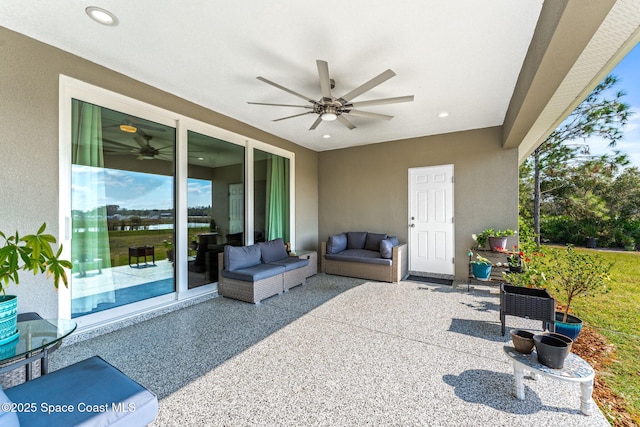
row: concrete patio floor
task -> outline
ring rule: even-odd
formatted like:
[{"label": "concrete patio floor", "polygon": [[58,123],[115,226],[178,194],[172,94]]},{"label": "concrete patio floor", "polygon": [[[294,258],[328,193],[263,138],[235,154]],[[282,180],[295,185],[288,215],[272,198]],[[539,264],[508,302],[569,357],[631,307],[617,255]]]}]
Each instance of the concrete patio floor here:
[{"label": "concrete patio floor", "polygon": [[[609,426],[599,409],[590,418],[580,413],[580,388],[577,384],[525,377],[525,401],[514,398],[512,366],[502,348],[509,338],[500,335],[499,300],[496,294],[409,281],[390,284],[319,274],[308,279],[307,284],[255,305],[218,297],[105,334],[61,347],[50,357],[52,370],[98,354],[158,395],[161,409],[153,426],[341,425],[428,425],[529,426],[534,425]],[[507,317],[507,327],[540,330],[540,322]]]}]

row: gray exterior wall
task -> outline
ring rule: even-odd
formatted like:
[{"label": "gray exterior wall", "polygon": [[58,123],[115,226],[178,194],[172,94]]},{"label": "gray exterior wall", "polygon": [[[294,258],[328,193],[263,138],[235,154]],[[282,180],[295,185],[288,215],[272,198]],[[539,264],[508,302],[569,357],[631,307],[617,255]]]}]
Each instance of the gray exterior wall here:
[{"label": "gray exterior wall", "polygon": [[473,242],[471,235],[480,232],[488,227],[517,229],[518,207],[518,168],[517,149],[503,149],[501,145],[501,127],[491,128],[390,142],[320,153],[319,166],[320,221],[319,234],[321,241],[325,241],[329,235],[345,231],[360,231],[383,232],[397,236],[401,242],[407,242],[409,229],[408,168],[453,164],[455,177],[454,193],[455,243],[455,275],[459,280],[467,277],[468,262],[467,253]]},{"label": "gray exterior wall", "polygon": [[[318,234],[317,153],[142,83],[73,55],[0,27],[0,100],[0,156],[4,164],[0,174],[1,182],[0,229],[11,234],[17,229],[24,233],[35,232],[41,223],[46,221],[48,232],[59,237],[59,207],[58,203],[59,157],[58,143],[59,121],[58,113],[59,93],[59,75],[62,74],[195,119],[295,153],[296,159],[296,249],[316,249]],[[58,296],[52,285],[41,277],[26,277],[18,287],[12,286],[10,292],[19,295],[19,312],[37,311],[46,317],[56,317],[58,313]]]}]

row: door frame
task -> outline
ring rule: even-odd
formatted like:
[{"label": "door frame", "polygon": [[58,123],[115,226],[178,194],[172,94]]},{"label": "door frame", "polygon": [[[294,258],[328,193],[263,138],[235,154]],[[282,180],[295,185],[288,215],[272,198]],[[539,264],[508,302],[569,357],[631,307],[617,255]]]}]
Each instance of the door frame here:
[{"label": "door frame", "polygon": [[[451,278],[455,277],[456,265],[455,259],[456,249],[455,245],[456,241],[455,236],[455,232],[456,228],[455,223],[455,181],[454,176],[455,173],[454,164],[442,164],[440,165],[434,165],[420,166],[408,168],[407,178],[408,180],[408,197],[407,201],[408,205],[407,227],[408,259],[408,271],[416,273],[424,273],[434,277],[442,277]],[[412,236],[411,225],[412,221],[411,217],[412,201],[412,191],[411,174],[413,170],[436,168],[441,168],[446,167],[450,168],[452,180],[451,183],[451,205],[452,209],[451,213],[452,217],[451,240],[451,247],[452,265],[451,274],[447,274],[424,271],[412,270]]]}]

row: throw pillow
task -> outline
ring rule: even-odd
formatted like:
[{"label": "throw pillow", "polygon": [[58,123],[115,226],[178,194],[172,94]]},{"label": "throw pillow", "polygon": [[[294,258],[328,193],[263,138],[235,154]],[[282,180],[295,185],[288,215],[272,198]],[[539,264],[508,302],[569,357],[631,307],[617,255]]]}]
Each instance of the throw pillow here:
[{"label": "throw pillow", "polygon": [[347,249],[347,237],[345,233],[341,233],[341,234],[330,236],[327,242],[326,250],[328,254],[333,254],[341,252]]},{"label": "throw pillow", "polygon": [[260,248],[261,254],[261,258],[264,263],[268,263],[286,258],[288,257],[288,253],[286,252],[286,248],[284,242],[282,238],[278,238],[267,242],[262,242],[258,243]]},{"label": "throw pillow", "polygon": [[257,265],[261,263],[261,253],[259,245],[243,246],[231,246],[227,245],[224,249],[224,260],[225,268],[230,271],[233,271]]},{"label": "throw pillow", "polygon": [[367,232],[347,232],[347,249],[364,249],[367,235]]},{"label": "throw pillow", "polygon": [[364,249],[378,252],[380,248],[380,242],[387,238],[387,234],[373,233],[367,233]]},{"label": "throw pillow", "polygon": [[387,259],[391,259],[393,254],[393,247],[398,245],[398,239],[394,236],[392,236],[386,239],[385,239],[380,242],[380,247],[379,249],[381,257]]}]

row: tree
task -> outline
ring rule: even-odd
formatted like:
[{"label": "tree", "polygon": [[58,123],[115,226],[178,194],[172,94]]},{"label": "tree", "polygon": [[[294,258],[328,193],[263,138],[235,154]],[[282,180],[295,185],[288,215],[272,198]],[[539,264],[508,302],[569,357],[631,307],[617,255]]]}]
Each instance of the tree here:
[{"label": "tree", "polygon": [[617,166],[626,162],[626,156],[616,151],[613,155],[591,156],[586,139],[592,137],[599,137],[609,142],[612,148],[623,135],[622,129],[626,124],[631,114],[628,104],[622,102],[621,98],[626,95],[623,91],[616,91],[611,98],[611,90],[619,82],[617,77],[609,75],[599,84],[592,91],[564,121],[561,125],[552,132],[533,153],[528,160],[531,164],[521,170],[530,169],[531,173],[533,197],[533,223],[538,245],[540,241],[540,210],[543,193],[560,193],[565,190],[585,171],[606,171],[615,172]]}]

